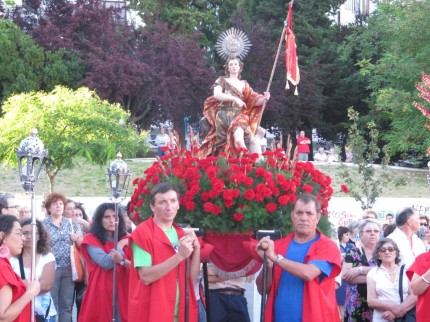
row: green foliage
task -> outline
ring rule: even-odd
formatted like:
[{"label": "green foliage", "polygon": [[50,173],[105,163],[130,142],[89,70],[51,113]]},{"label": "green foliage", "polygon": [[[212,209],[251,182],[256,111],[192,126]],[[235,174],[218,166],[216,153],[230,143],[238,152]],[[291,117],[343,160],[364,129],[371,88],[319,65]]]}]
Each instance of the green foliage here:
[{"label": "green foliage", "polygon": [[374,119],[379,129],[384,129],[382,138],[388,142],[389,149],[392,156],[411,155],[422,158],[429,143],[419,113],[411,106],[417,94],[414,84],[421,73],[430,73],[430,39],[425,31],[430,29],[430,20],[427,15],[430,10],[430,1],[414,1],[406,3],[402,1],[378,1],[378,10],[368,20],[368,26],[358,39],[362,45],[362,49],[357,61],[363,75],[368,81],[367,87],[371,94],[368,100],[371,109],[369,116]]},{"label": "green foliage", "polygon": [[134,156],[140,143],[135,129],[127,123],[129,116],[118,104],[111,104],[102,100],[93,92],[84,87],[74,91],[67,88],[58,86],[51,93],[33,92],[12,96],[5,102],[4,107],[5,116],[0,120],[0,128],[2,128],[2,136],[0,140],[0,158],[4,164],[16,165],[15,148],[19,146],[20,141],[28,135],[31,128],[36,127],[39,132],[39,136],[49,150],[49,158],[53,161],[47,170],[52,189],[54,185],[54,178],[60,170],[74,168],[76,156],[84,158],[88,162],[102,166],[110,159],[114,158],[119,147],[124,157]]},{"label": "green foliage", "polygon": [[[348,186],[350,195],[356,200],[361,203],[361,208],[364,210],[372,207],[377,199],[392,180],[387,171],[387,166],[389,162],[388,146],[383,146],[381,150],[379,147],[379,133],[373,121],[366,122],[363,127],[359,125],[359,114],[352,107],[348,109],[348,116],[352,124],[348,132],[348,147],[353,151],[354,162],[358,168],[358,177],[352,176],[347,166],[343,165],[343,169],[342,173]],[[382,156],[380,167],[380,171],[375,171],[375,162],[379,160]]]},{"label": "green foliage", "polygon": [[56,85],[62,84],[64,86],[75,89],[80,80],[83,78],[84,70],[84,66],[76,53],[67,50],[61,47],[59,50],[54,52],[48,51],[46,54],[46,62],[43,73],[43,80],[46,91],[52,91]]},{"label": "green foliage", "polygon": [[39,89],[44,62],[44,56],[43,49],[35,44],[31,37],[26,35],[14,24],[6,19],[0,20],[0,103],[10,95],[14,93],[26,92]]}]

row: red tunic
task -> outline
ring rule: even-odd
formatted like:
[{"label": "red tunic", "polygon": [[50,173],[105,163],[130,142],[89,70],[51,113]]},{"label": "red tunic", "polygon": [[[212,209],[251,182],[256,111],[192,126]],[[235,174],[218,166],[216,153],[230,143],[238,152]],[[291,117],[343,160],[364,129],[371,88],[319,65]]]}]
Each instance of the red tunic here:
[{"label": "red tunic", "polygon": [[[6,258],[0,258],[0,289],[7,285],[9,285],[12,289],[12,304],[23,295],[26,291],[26,287],[20,276],[16,274],[10,264],[9,260]],[[30,307],[31,302],[29,302],[24,309],[13,322],[29,322],[31,315],[31,305]]]},{"label": "red tunic", "polygon": [[[304,293],[302,315],[302,321],[307,322],[335,322],[340,321],[338,309],[335,296],[335,283],[334,278],[341,272],[341,258],[339,249],[334,242],[324,235],[320,233],[320,238],[311,245],[305,259],[305,263],[314,260],[323,260],[333,264],[333,268],[329,277],[323,278],[320,283],[318,277],[311,281],[304,283]],[[273,279],[271,288],[266,306],[265,319],[266,322],[272,322],[274,318],[274,313],[273,311],[275,298],[282,271],[280,267],[275,264],[273,274]],[[286,237],[275,242],[275,253],[280,254],[285,254],[288,247],[294,236],[293,232]]]},{"label": "red tunic", "polygon": [[[138,272],[134,267],[134,262],[132,258],[130,273],[128,316],[130,322],[173,322],[176,299],[177,280],[179,284],[180,295],[179,299],[178,322],[183,322],[185,314],[185,261],[158,280],[148,285],[144,285],[140,279]],[[152,255],[152,264],[155,265],[165,261],[176,253],[171,243],[166,235],[158,226],[151,217],[137,227],[130,237],[129,246],[131,241],[148,253]],[[190,275],[189,284],[189,322],[198,322],[198,309],[194,291],[193,282]],[[183,229],[174,224],[179,239],[184,235]],[[133,252],[130,246],[128,251]]]},{"label": "red tunic", "polygon": [[[88,273],[88,285],[85,291],[79,316],[79,322],[86,322],[84,321],[92,322],[97,321],[104,322],[112,320],[112,302],[113,280],[113,269],[107,270],[103,269],[96,263],[91,260],[86,247],[88,245],[94,246],[100,248],[107,253],[115,246],[113,241],[107,242],[103,245],[93,234],[89,233],[84,238],[81,245],[81,252],[85,260],[86,266]],[[127,316],[127,307],[128,285],[129,272],[127,268],[117,264],[117,293],[118,305],[122,322],[128,321]],[[128,237],[126,235],[123,239]]]},{"label": "red tunic", "polygon": [[[418,296],[416,307],[416,321],[419,322],[428,321],[430,314],[430,292],[428,288],[424,293]],[[414,273],[421,276],[427,272],[430,267],[430,253],[426,252],[418,256],[413,264],[409,268],[406,273],[409,279],[412,280]]]}]

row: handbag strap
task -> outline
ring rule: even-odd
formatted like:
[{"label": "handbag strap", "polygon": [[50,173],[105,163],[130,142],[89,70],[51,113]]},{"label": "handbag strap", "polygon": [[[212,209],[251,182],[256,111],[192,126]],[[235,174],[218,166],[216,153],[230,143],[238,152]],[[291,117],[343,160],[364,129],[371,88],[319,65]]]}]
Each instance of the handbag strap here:
[{"label": "handbag strap", "polygon": [[405,263],[404,265],[402,265],[400,269],[399,282],[399,294],[401,302],[402,304],[403,300],[403,272],[405,267]]},{"label": "handbag strap", "polygon": [[26,278],[24,269],[23,258],[22,253],[18,258],[20,269],[20,273],[22,280],[25,280]]},{"label": "handbag strap", "polygon": [[50,297],[49,305],[48,305],[45,315],[45,320],[48,318],[50,310],[51,305],[52,297]]}]

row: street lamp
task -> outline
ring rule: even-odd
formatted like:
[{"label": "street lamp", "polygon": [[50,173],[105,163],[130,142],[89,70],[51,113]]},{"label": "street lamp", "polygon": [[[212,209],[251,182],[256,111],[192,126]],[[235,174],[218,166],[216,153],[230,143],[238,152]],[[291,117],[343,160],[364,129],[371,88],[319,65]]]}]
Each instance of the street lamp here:
[{"label": "street lamp", "polygon": [[[42,168],[48,159],[47,156],[48,150],[44,148],[44,144],[37,136],[38,130],[34,128],[30,132],[30,136],[21,141],[20,148],[16,148],[16,152],[18,163],[18,167],[21,183],[24,189],[27,193],[31,192],[31,210],[32,244],[31,271],[30,269],[30,280],[35,280],[36,252],[36,222],[35,207],[34,188]],[[32,300],[31,309],[31,321],[34,322],[34,300]]]},{"label": "street lamp", "polygon": [[[118,204],[124,200],[128,191],[131,173],[126,164],[122,159],[122,154],[118,151],[117,159],[112,162],[110,166],[105,172],[106,182],[106,187],[108,194],[109,198],[115,205],[115,220],[114,243],[114,249],[117,249],[118,239],[119,213],[118,215]],[[116,300],[117,296],[116,273],[116,263],[113,267],[113,280],[112,303],[112,321],[115,322],[116,320]]]}]

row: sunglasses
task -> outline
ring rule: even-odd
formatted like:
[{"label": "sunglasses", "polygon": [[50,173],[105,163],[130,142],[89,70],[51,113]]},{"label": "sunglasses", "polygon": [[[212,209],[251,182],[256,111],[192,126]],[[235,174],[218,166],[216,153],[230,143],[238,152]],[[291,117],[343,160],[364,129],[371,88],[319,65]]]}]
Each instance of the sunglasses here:
[{"label": "sunglasses", "polygon": [[381,248],[377,251],[380,253],[385,253],[387,251],[391,253],[396,251],[396,249],[392,247],[386,247],[388,248],[382,247],[384,248]]},{"label": "sunglasses", "polygon": [[420,223],[420,226],[424,226],[426,227],[429,226],[425,223]]},{"label": "sunglasses", "polygon": [[13,206],[8,206],[4,208],[13,208],[17,209],[21,207],[19,205],[15,205]]}]

